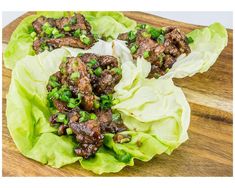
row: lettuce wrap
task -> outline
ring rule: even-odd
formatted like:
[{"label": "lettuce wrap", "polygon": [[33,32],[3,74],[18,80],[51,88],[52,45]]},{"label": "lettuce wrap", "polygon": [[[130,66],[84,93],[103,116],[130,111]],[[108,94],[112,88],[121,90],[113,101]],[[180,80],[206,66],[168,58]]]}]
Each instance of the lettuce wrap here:
[{"label": "lettuce wrap", "polygon": [[[118,172],[127,165],[134,166],[134,159],[138,159],[144,161],[148,161],[157,154],[169,153],[187,139],[187,129],[189,124],[190,112],[189,106],[181,89],[175,86],[171,79],[163,80],[148,80],[145,78],[149,71],[150,64],[144,60],[139,60],[138,66],[135,66],[132,61],[128,61],[128,57],[126,47],[120,41],[116,41],[110,46],[110,42],[99,41],[96,45],[101,45],[105,48],[92,47],[92,52],[100,54],[106,48],[106,55],[115,55],[122,62],[123,77],[116,87],[116,96],[121,102],[113,108],[121,112],[123,119],[130,130],[122,133],[132,135],[131,142],[122,144],[115,143],[112,138],[114,134],[106,134],[104,140],[104,144],[93,157],[86,160],[75,155],[73,149],[77,142],[70,136],[58,136],[55,129],[49,125],[48,119],[50,115],[46,98],[47,94],[46,85],[50,75],[59,70],[59,65],[64,56],[71,56],[71,51],[65,48],[57,49],[51,52],[46,51],[36,56],[27,56],[17,62],[12,74],[12,79],[9,92],[7,98],[7,124],[11,135],[17,147],[21,153],[27,157],[56,168],[79,161],[82,167],[98,174],[113,172]],[[133,105],[125,104],[136,100],[137,96],[140,102]],[[154,107],[157,111],[151,111],[152,115],[149,114],[149,109]],[[138,112],[143,111],[144,118]],[[142,83],[148,81],[148,85]],[[162,112],[157,116],[156,112]],[[144,128],[144,122],[146,122],[146,128]],[[125,105],[130,106],[125,109]],[[76,53],[81,52],[78,49]],[[133,112],[132,116],[128,115]],[[111,46],[115,46],[112,50]],[[124,94],[121,90],[125,90]]]},{"label": "lettuce wrap", "polygon": [[[29,16],[22,20],[13,33],[6,49],[3,55],[4,63],[5,67],[10,68],[8,69],[13,69],[17,61],[23,58],[28,55],[35,55],[35,52],[32,47],[33,39],[30,35],[29,30],[32,25],[32,22],[38,17],[42,15],[48,17],[54,18],[58,18],[71,15],[74,12],[55,12],[52,11],[48,12],[38,12],[34,15]],[[136,22],[126,17],[120,12],[81,12],[90,23],[92,27],[92,32],[96,34],[101,37],[112,39],[116,38],[119,33],[126,32],[130,30],[135,28]],[[109,26],[112,25],[112,27]]]}]

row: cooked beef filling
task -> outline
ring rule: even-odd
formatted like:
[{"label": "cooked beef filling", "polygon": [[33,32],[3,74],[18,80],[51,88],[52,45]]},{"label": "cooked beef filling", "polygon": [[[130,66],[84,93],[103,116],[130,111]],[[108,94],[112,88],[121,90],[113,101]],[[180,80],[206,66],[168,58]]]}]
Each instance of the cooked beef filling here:
[{"label": "cooked beef filling", "polygon": [[58,19],[48,18],[41,16],[32,23],[32,27],[30,31],[31,36],[34,37],[33,48],[37,54],[46,50],[52,50],[64,46],[68,46],[76,48],[88,49],[95,43],[95,39],[91,32],[91,27],[89,23],[85,19],[83,15],[78,13],[73,16],[69,17],[63,17]]},{"label": "cooked beef filling", "polygon": [[137,26],[137,31],[131,31],[127,33],[123,33],[118,36],[118,39],[121,40],[127,41],[127,44],[131,52],[133,57],[135,60],[139,57],[143,57],[151,63],[151,71],[148,76],[150,78],[154,77],[157,78],[165,74],[172,66],[176,61],[177,57],[178,57],[182,54],[189,54],[191,51],[189,45],[190,40],[186,37],[184,33],[177,28],[176,27],[156,28],[150,26],[145,24],[141,24]]},{"label": "cooked beef filling", "polygon": [[[64,59],[60,65],[60,70],[51,76],[50,77],[47,87],[48,93],[48,103],[53,112],[50,118],[51,127],[52,126],[58,127],[58,135],[67,135],[71,134],[74,135],[79,145],[75,150],[76,155],[88,158],[96,153],[98,149],[102,146],[105,133],[111,133],[115,134],[127,130],[127,127],[124,125],[120,115],[118,112],[112,112],[111,107],[118,101],[111,96],[114,91],[114,86],[121,80],[121,70],[118,62],[116,58],[112,56],[101,56],[90,53],[84,53],[86,54],[81,54],[77,57],[69,57]],[[120,144],[120,135],[116,141]]]}]

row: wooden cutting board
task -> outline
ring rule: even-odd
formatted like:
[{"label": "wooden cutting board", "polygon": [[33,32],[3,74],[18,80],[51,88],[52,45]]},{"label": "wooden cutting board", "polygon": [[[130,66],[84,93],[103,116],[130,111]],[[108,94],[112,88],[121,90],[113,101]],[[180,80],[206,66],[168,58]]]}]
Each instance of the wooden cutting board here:
[{"label": "wooden cutting board", "polygon": [[[232,74],[233,67],[232,63],[233,45],[232,46],[233,37],[232,30],[227,29],[229,38],[228,44],[214,65],[205,73],[182,79],[174,79],[175,83],[183,89],[190,104],[191,108],[191,121],[189,131],[189,140],[184,143],[169,156],[165,154],[154,157],[151,161],[147,162],[135,161],[135,166],[131,167],[125,167],[121,172],[113,174],[106,174],[102,176],[233,176],[232,155],[232,125],[233,121],[232,114]],[[3,96],[2,100],[3,106],[3,112],[2,116],[3,122],[3,176],[96,176],[92,172],[82,169],[79,163],[71,164],[59,169],[55,169],[41,164],[25,157],[19,153],[7,129],[5,112],[6,104],[6,95],[8,91],[11,78],[11,71],[3,67],[2,73],[3,77]],[[157,26],[175,25],[182,29],[186,33],[202,26],[200,26],[182,23],[139,12],[125,12],[125,15],[139,22],[143,22]],[[3,30],[3,50],[6,46],[12,33],[21,20],[32,13],[27,13],[6,26]]]}]

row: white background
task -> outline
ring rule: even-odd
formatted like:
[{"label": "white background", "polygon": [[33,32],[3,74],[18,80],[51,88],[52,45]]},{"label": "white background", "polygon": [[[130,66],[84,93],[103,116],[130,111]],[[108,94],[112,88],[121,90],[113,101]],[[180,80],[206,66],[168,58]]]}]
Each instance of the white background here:
[{"label": "white background", "polygon": [[[178,12],[172,11],[174,12],[169,12],[163,11],[165,12],[148,11],[147,13],[153,14],[156,15],[173,20],[180,21],[193,24],[207,26],[213,23],[214,22],[219,22],[227,28],[233,29],[232,28],[233,22],[232,18],[233,18],[232,12],[184,12]],[[26,12],[3,12],[2,22],[2,26],[4,27],[12,21],[21,15]]]}]

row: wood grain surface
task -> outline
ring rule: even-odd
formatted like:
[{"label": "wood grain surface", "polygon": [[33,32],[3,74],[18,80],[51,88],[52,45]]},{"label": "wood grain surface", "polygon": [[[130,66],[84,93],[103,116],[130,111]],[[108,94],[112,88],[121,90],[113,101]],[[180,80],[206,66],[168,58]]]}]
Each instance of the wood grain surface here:
[{"label": "wood grain surface", "polygon": [[[102,176],[233,176],[232,137],[232,126],[233,122],[232,113],[232,67],[233,37],[232,30],[227,30],[229,39],[228,44],[214,65],[205,73],[182,79],[175,79],[175,84],[183,89],[191,108],[191,121],[189,131],[189,140],[184,143],[169,156],[165,154],[154,157],[151,161],[147,162],[135,161],[135,166],[131,167],[126,167],[118,173],[105,174]],[[3,122],[3,158],[3,167],[2,172],[3,176],[97,176],[91,172],[83,169],[78,163],[68,165],[59,169],[55,169],[41,164],[25,157],[19,153],[7,129],[5,112],[6,104],[6,95],[8,91],[11,78],[11,71],[3,67],[2,71],[3,79],[3,96],[2,100],[3,108],[2,116]],[[143,22],[158,26],[176,25],[186,33],[202,26],[200,26],[182,23],[139,12],[125,12],[125,15],[139,22]],[[26,16],[33,13],[27,13],[11,23],[3,29],[3,50],[6,46],[12,33],[21,20]]]}]

